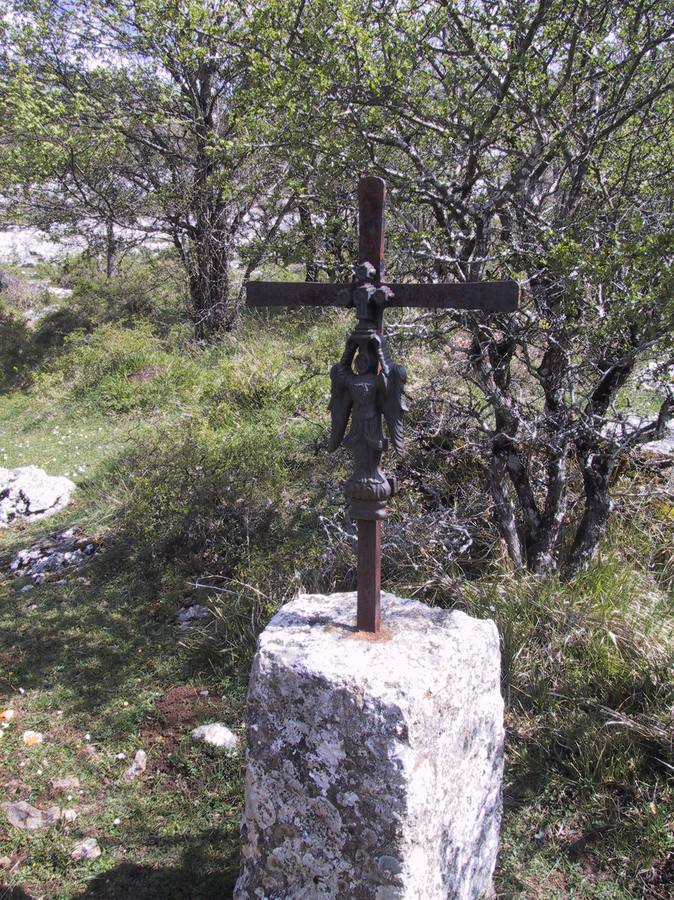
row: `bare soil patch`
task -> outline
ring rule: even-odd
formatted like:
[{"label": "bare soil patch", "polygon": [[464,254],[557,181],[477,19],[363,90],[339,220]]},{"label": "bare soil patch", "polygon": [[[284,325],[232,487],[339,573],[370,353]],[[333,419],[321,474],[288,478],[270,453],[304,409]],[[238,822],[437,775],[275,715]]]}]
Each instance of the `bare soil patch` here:
[{"label": "bare soil patch", "polygon": [[167,759],[191,728],[209,716],[216,716],[219,705],[218,700],[208,695],[206,690],[190,686],[177,686],[166,691],[155,703],[155,712],[152,718],[140,733],[148,753],[148,768],[157,771],[166,771],[169,767]]}]

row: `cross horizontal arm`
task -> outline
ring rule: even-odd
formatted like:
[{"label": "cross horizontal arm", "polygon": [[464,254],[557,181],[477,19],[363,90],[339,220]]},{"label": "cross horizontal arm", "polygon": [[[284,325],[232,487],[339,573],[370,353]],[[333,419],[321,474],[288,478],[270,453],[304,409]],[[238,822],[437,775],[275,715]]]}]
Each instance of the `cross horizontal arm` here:
[{"label": "cross horizontal arm", "polygon": [[414,307],[444,309],[468,309],[502,312],[517,310],[520,289],[518,283],[513,281],[445,283],[439,284],[388,284],[393,293],[393,299],[387,303],[387,307]]},{"label": "cross horizontal arm", "polygon": [[350,290],[351,285],[307,282],[269,282],[249,281],[246,287],[247,306],[317,306],[322,307],[346,305],[340,297],[341,292]]},{"label": "cross horizontal arm", "polygon": [[[519,285],[512,281],[439,284],[388,284],[393,294],[393,298],[386,302],[386,307],[413,307],[437,309],[470,309],[499,312],[508,312],[517,309],[519,296]],[[250,281],[247,285],[247,306],[315,306],[319,307],[346,306],[356,285],[301,282],[266,282]]]}]

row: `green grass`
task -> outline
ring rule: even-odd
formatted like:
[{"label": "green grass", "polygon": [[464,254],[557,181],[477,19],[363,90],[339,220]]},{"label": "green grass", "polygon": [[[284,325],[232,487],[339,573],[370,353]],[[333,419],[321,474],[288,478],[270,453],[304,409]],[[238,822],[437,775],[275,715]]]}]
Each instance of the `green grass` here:
[{"label": "green grass", "polygon": [[[65,806],[79,811],[75,823],[37,832],[0,828],[0,854],[22,857],[16,880],[49,897],[97,896],[129,897],[131,871],[137,896],[208,897],[225,895],[235,876],[241,789],[241,758],[228,759],[190,741],[189,730],[204,721],[223,720],[239,732],[242,727],[243,684],[210,667],[201,668],[183,646],[173,621],[174,603],[158,596],[148,583],[115,571],[119,567],[103,557],[77,574],[91,583],[73,579],[62,585],[45,584],[24,595],[9,581],[0,592],[0,629],[12,639],[3,645],[0,657],[6,700],[16,711],[16,718],[0,743],[4,797],[27,799],[41,809],[60,801],[50,796],[50,779],[76,775],[82,786]],[[209,689],[213,704],[175,729],[158,719],[155,704],[170,687],[189,685]],[[96,836],[103,854],[94,862],[74,863],[68,854],[79,839]],[[148,771],[137,782],[129,783],[122,776],[136,750],[142,747],[148,754]],[[29,727],[45,734],[44,744],[28,748],[21,743],[20,734]]]},{"label": "green grass", "polygon": [[[242,734],[246,680],[256,634],[280,604],[302,586],[313,591],[352,588],[354,558],[348,542],[327,536],[321,523],[342,515],[338,486],[345,462],[325,453],[329,364],[342,352],[342,314],[293,313],[245,318],[239,331],[212,348],[197,350],[163,317],[113,321],[115,285],[92,285],[105,299],[106,315],[86,329],[67,333],[0,394],[0,466],[39,465],[54,474],[69,474],[79,485],[73,504],[53,519],[0,532],[0,564],[39,537],[74,521],[100,540],[104,551],[83,568],[23,593],[23,581],[0,570],[0,706],[16,709],[16,718],[0,740],[0,799],[24,799],[42,808],[53,804],[50,779],[74,774],[82,787],[66,804],[79,810],[75,822],[39,832],[17,831],[0,816],[0,857],[10,857],[11,868],[0,869],[0,895],[20,886],[33,898],[221,898],[229,895],[238,869],[238,828],[242,799],[243,754],[230,759],[191,742],[189,732],[201,722],[221,720]],[[480,565],[467,560],[448,570],[416,479],[468,506],[482,469],[427,438],[405,460],[407,488],[385,530],[389,538],[384,580],[390,590],[495,619],[501,632],[507,712],[507,750],[502,841],[496,884],[500,898],[644,898],[662,900],[671,894],[674,851],[672,517],[666,502],[648,493],[658,473],[628,467],[623,475],[624,496],[596,564],[571,584],[514,576],[486,527],[479,541]],[[213,622],[185,633],[176,630],[175,611],[188,595],[213,608]],[[172,691],[189,686],[210,691],[178,723],[166,716]],[[424,438],[424,373],[415,365],[411,426]],[[69,856],[75,842],[95,835],[103,852],[94,862],[75,863]],[[131,784],[122,775],[139,747],[148,752],[148,771]],[[43,745],[25,748],[19,736],[30,727],[46,734]]]}]

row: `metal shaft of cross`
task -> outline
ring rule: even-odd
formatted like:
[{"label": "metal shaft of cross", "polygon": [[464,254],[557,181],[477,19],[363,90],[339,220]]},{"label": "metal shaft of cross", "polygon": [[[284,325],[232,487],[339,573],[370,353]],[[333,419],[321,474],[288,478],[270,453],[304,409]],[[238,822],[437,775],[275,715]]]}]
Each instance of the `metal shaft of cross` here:
[{"label": "metal shaft of cross", "polygon": [[[358,543],[357,588],[357,630],[378,633],[381,628],[381,522],[378,518],[373,520],[357,519]],[[380,284],[384,278],[384,237],[385,233],[384,216],[386,186],[383,179],[373,176],[360,178],[358,186],[359,212],[359,263],[371,263],[375,270],[375,281]],[[379,314],[377,322],[377,332],[382,334],[383,322],[383,309]]]}]

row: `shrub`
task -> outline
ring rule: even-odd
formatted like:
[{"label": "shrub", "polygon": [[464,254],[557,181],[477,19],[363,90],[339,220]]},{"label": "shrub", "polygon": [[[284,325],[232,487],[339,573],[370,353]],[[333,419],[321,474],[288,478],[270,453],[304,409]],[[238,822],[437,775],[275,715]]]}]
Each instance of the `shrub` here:
[{"label": "shrub", "polygon": [[32,367],[35,362],[35,351],[30,330],[25,320],[0,302],[0,390],[4,391],[23,383],[29,379]]},{"label": "shrub", "polygon": [[191,361],[172,354],[148,322],[138,322],[132,330],[111,323],[100,326],[90,333],[77,331],[65,337],[64,352],[40,378],[41,387],[54,391],[67,391],[72,399],[90,404],[102,411],[118,413],[156,408],[170,402],[182,391],[188,390],[195,381],[195,368]]},{"label": "shrub", "polygon": [[172,251],[147,252],[137,251],[122,258],[112,278],[100,272],[95,262],[84,256],[66,261],[59,283],[74,290],[68,304],[78,310],[79,314],[96,324],[114,322],[132,325],[138,319],[149,320],[164,330],[186,319],[186,287],[182,267],[178,264]]}]

